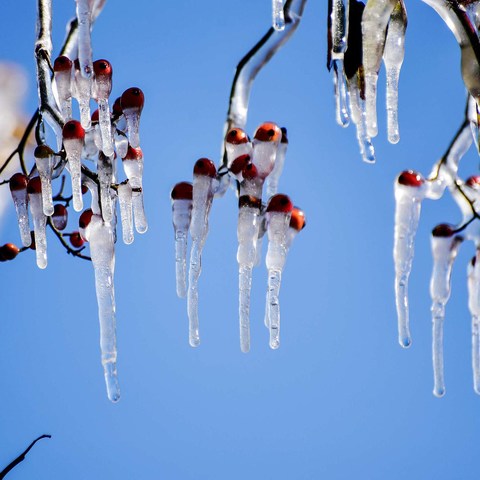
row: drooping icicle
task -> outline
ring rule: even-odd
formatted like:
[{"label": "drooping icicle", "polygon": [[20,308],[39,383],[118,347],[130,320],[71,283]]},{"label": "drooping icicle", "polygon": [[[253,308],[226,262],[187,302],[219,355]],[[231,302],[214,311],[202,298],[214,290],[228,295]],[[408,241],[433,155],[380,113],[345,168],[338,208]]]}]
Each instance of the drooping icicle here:
[{"label": "drooping icicle", "polygon": [[28,180],[27,176],[21,173],[15,173],[10,179],[9,185],[16,212],[20,233],[21,240],[24,247],[29,247],[31,244],[31,238],[28,211],[28,201],[27,188]]},{"label": "drooping icicle", "polygon": [[100,203],[99,190],[99,186],[91,179],[87,175],[82,175],[82,185],[86,186],[90,192],[91,196],[91,205],[90,207],[93,213],[97,215],[101,215]]},{"label": "drooping icicle", "polygon": [[237,231],[238,244],[237,255],[237,261],[239,265],[239,315],[240,337],[240,345],[241,351],[247,353],[250,349],[250,296],[252,280],[252,271],[255,264],[256,256],[257,243],[260,225],[261,198],[248,195],[242,195],[239,199],[239,211]]},{"label": "drooping icicle", "polygon": [[343,127],[347,127],[349,124],[349,119],[347,93],[346,80],[343,67],[343,60],[337,59],[333,61],[333,70],[334,88],[336,111],[336,118],[337,124]]},{"label": "drooping icicle", "polygon": [[72,91],[72,95],[78,102],[80,113],[80,123],[85,130],[89,129],[91,125],[90,102],[92,91],[92,85],[93,83],[91,78],[85,78],[80,71],[80,66],[77,58],[74,63],[74,79]]},{"label": "drooping icicle", "polygon": [[388,27],[383,57],[386,69],[387,82],[386,89],[387,125],[388,138],[389,142],[393,144],[398,143],[400,138],[398,122],[398,90],[400,70],[404,59],[405,47],[405,33],[407,25],[407,19],[406,10],[402,0],[399,0],[392,13]]},{"label": "drooping icicle", "polygon": [[376,106],[377,87],[378,75],[384,50],[387,26],[394,8],[398,0],[368,0],[363,13],[362,22],[363,44],[363,63],[365,75],[366,120],[367,130],[368,137],[375,137],[378,132]]},{"label": "drooping icicle", "polygon": [[113,209],[111,193],[111,185],[113,181],[113,164],[114,156],[107,157],[100,150],[98,157],[97,169],[98,171],[98,178],[100,186],[100,199],[103,219],[107,222],[111,222],[113,215]]},{"label": "drooping icicle", "polygon": [[124,158],[126,156],[128,149],[128,140],[125,134],[116,130],[114,132],[114,136],[115,148],[117,153],[120,158]]},{"label": "drooping icicle", "polygon": [[73,206],[75,211],[81,211],[83,208],[83,202],[81,188],[81,159],[82,151],[85,139],[85,131],[79,122],[75,120],[71,120],[64,125],[63,130],[63,143],[67,158],[72,184]]},{"label": "drooping icicle", "polygon": [[127,125],[127,135],[130,145],[134,148],[138,148],[140,144],[139,131],[140,118],[144,103],[144,95],[141,89],[133,87],[126,90],[121,97],[121,106]]},{"label": "drooping icicle", "polygon": [[285,29],[285,20],[283,8],[283,0],[272,0],[272,23],[274,30],[281,31]]},{"label": "drooping icicle", "polygon": [[117,375],[116,323],[115,310],[114,279],[115,258],[114,251],[114,235],[110,224],[103,221],[101,217],[94,214],[91,218],[89,236],[90,250],[95,276],[95,282],[99,314],[101,358],[104,372],[108,398],[113,402],[117,402],[120,398],[120,393]]},{"label": "drooping icicle", "polygon": [[287,232],[289,227],[293,205],[289,198],[285,195],[277,194],[270,199],[266,212],[267,218],[267,231],[269,243],[266,258],[266,266],[268,271],[267,308],[267,321],[270,337],[269,344],[272,349],[277,349],[280,344],[280,318],[279,295],[282,272],[285,264],[287,252]]},{"label": "drooping icicle", "polygon": [[282,127],[281,129],[282,133],[281,143],[278,146],[274,167],[272,171],[268,176],[266,180],[266,198],[268,199],[272,196],[276,194],[278,190],[278,185],[280,177],[283,171],[284,165],[288,144],[287,132],[286,128]]},{"label": "drooping icicle", "polygon": [[47,218],[43,212],[42,192],[41,187],[41,182],[39,177],[35,177],[29,180],[27,188],[30,210],[32,216],[34,229],[36,253],[36,261],[37,265],[41,270],[47,267],[47,252],[46,229],[46,222]]},{"label": "drooping icicle", "polygon": [[472,362],[473,378],[474,392],[480,395],[480,267],[480,255],[477,249],[477,254],[468,265],[468,304],[472,320]]},{"label": "drooping icicle", "polygon": [[148,223],[145,215],[143,197],[143,154],[140,148],[129,147],[126,155],[123,159],[123,167],[132,189],[132,199],[135,227],[138,233],[144,234],[148,228]]},{"label": "drooping icicle", "polygon": [[128,181],[127,183],[119,185],[117,190],[120,209],[120,213],[122,228],[123,238],[124,244],[131,244],[134,239],[133,224],[132,201],[132,190]]},{"label": "drooping icicle", "polygon": [[190,228],[190,235],[192,239],[188,279],[187,304],[187,309],[189,320],[189,342],[192,347],[198,346],[200,342],[199,331],[198,306],[198,282],[201,271],[201,256],[208,232],[208,219],[213,197],[213,190],[212,185],[215,180],[216,170],[212,161],[203,157],[195,163],[194,170],[193,188],[192,197],[192,212]]},{"label": "drooping icicle", "polygon": [[274,167],[278,147],[282,137],[282,131],[275,123],[267,122],[258,127],[254,134],[253,147],[253,155],[252,162],[257,169],[259,178],[264,179],[271,173]]},{"label": "drooping icicle", "polygon": [[40,145],[35,148],[34,154],[36,166],[40,177],[41,182],[42,198],[43,211],[46,216],[50,216],[53,214],[54,210],[52,195],[52,176],[55,163],[55,154],[51,148],[46,145]]},{"label": "drooping icicle", "polygon": [[72,71],[73,63],[67,56],[59,56],[54,62],[54,79],[58,100],[60,110],[66,121],[70,120],[72,117]]},{"label": "drooping icicle", "polygon": [[92,0],[76,0],[76,14],[78,22],[78,55],[81,75],[87,79],[91,79],[93,72],[93,64],[92,57],[91,38]]},{"label": "drooping icicle", "polygon": [[178,297],[182,298],[186,296],[187,292],[186,262],[187,252],[187,246],[188,232],[191,224],[193,189],[192,184],[187,182],[180,182],[174,186],[171,192],[173,225],[174,229],[175,243],[176,286],[176,292]]},{"label": "drooping icicle", "polygon": [[110,110],[108,102],[112,87],[112,68],[110,63],[106,60],[101,59],[94,62],[93,66],[95,74],[94,89],[93,87],[94,97],[98,104],[100,133],[101,135],[103,153],[108,157],[112,155],[114,151],[111,127]]},{"label": "drooping icicle", "polygon": [[446,304],[450,296],[451,286],[451,275],[453,263],[458,251],[458,248],[461,241],[461,237],[454,237],[454,228],[447,224],[441,224],[433,229],[432,234],[431,241],[433,260],[433,268],[430,286],[430,293],[432,300],[431,313],[432,311],[432,352],[434,375],[434,388],[433,392],[435,396],[442,397],[445,392],[443,350],[443,328]]},{"label": "drooping icicle", "polygon": [[409,347],[411,343],[411,338],[409,326],[408,293],[408,279],[411,271],[414,252],[414,240],[419,220],[422,200],[425,192],[424,179],[414,171],[405,171],[400,175],[395,183],[395,199],[396,203],[395,214],[394,247],[393,253],[395,268],[395,291],[398,320],[398,336],[400,345],[405,348]]}]

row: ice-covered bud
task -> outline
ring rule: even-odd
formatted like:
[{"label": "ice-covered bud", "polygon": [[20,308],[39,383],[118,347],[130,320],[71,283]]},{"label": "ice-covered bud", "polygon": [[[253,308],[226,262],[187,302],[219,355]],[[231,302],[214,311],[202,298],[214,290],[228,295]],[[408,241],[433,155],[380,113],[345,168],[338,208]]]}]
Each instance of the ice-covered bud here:
[{"label": "ice-covered bud", "polygon": [[244,130],[240,128],[233,128],[228,131],[226,136],[225,139],[226,143],[229,144],[235,145],[244,144],[249,142],[249,140],[248,136]]},{"label": "ice-covered bud", "polygon": [[111,129],[110,109],[109,107],[108,100],[112,87],[112,68],[110,63],[105,59],[94,61],[93,66],[95,74],[95,78],[93,91],[93,95],[98,104],[99,116],[99,122],[102,144],[101,149],[106,156],[111,156],[113,153],[113,145]]},{"label": "ice-covered bud", "polygon": [[123,92],[120,103],[127,125],[127,136],[132,147],[136,148],[140,145],[139,134],[139,129],[140,117],[144,103],[144,95],[141,89],[136,87],[132,87]]},{"label": "ice-covered bud", "polygon": [[11,243],[8,243],[0,247],[0,262],[8,261],[13,260],[17,256],[20,251],[20,249],[15,245]]},{"label": "ice-covered bud", "polygon": [[53,68],[56,75],[59,72],[64,72],[66,71],[71,72],[72,66],[73,66],[73,62],[66,56],[60,56],[55,59]]},{"label": "ice-covered bud", "polygon": [[241,175],[243,179],[240,185],[240,195],[251,195],[262,199],[262,191],[264,180],[259,175],[257,167],[251,163],[245,166],[242,171]]},{"label": "ice-covered bud", "polygon": [[69,238],[70,240],[71,245],[76,248],[79,248],[83,246],[85,242],[85,240],[83,239],[78,231],[76,231],[71,233]]},{"label": "ice-covered bud", "polygon": [[397,182],[401,185],[412,187],[418,187],[422,186],[425,182],[423,176],[419,173],[412,170],[408,170],[403,172],[397,177]]},{"label": "ice-covered bud", "polygon": [[46,145],[38,145],[35,149],[34,154],[37,170],[39,174],[42,187],[42,199],[43,211],[45,215],[50,216],[53,214],[54,209],[52,197],[52,185],[51,185],[54,166],[55,166],[55,153],[51,148]]},{"label": "ice-covered bud", "polygon": [[29,180],[27,186],[27,192],[29,195],[40,194],[41,194],[42,190],[42,187],[40,177],[36,176]]},{"label": "ice-covered bud", "polygon": [[251,156],[247,154],[245,154],[236,158],[232,163],[230,167],[230,172],[237,177],[238,180],[241,180],[242,176],[240,175],[246,166],[250,164],[251,160]]},{"label": "ice-covered bud", "polygon": [[471,176],[466,180],[465,184],[471,188],[476,189],[480,188],[480,176]]},{"label": "ice-covered bud", "polygon": [[93,67],[95,75],[95,86],[94,90],[95,96],[95,100],[102,98],[107,100],[111,92],[112,86],[112,77],[113,71],[111,63],[104,59],[100,59],[102,60],[97,60],[93,63]]},{"label": "ice-covered bud", "polygon": [[[81,124],[75,120],[71,120],[66,122],[64,126],[62,131],[63,135],[64,147],[66,139],[69,143],[69,147],[71,145],[71,141],[83,142],[85,135],[85,131]],[[67,154],[68,156],[68,151]]]},{"label": "ice-covered bud", "polygon": [[66,152],[71,178],[72,184],[73,204],[75,211],[81,211],[83,207],[83,202],[81,194],[81,157],[85,139],[85,130],[79,122],[75,120],[71,120],[64,125],[63,130],[63,144]]},{"label": "ice-covered bud", "polygon": [[71,104],[72,92],[72,70],[73,62],[66,56],[61,56],[54,60],[54,77],[58,98],[60,110],[63,115],[68,121],[72,116],[72,108]]},{"label": "ice-covered bud", "polygon": [[243,195],[239,197],[239,209],[244,208],[242,207],[254,208],[260,210],[262,205],[261,199],[257,197],[250,195]]},{"label": "ice-covered bud", "polygon": [[269,200],[266,211],[268,212],[272,212],[291,213],[293,210],[293,204],[288,196],[283,194],[276,194]]},{"label": "ice-covered bud", "polygon": [[207,176],[212,178],[216,178],[216,168],[214,164],[210,159],[206,158],[202,158],[196,161],[194,166],[193,173],[196,176]]},{"label": "ice-covered bud", "polygon": [[37,266],[42,269],[46,268],[47,264],[47,254],[46,231],[46,217],[43,211],[42,196],[42,184],[39,176],[37,176],[29,180],[27,187],[27,193],[28,191],[30,209],[33,221],[36,243],[36,258]]},{"label": "ice-covered bud", "polygon": [[99,120],[99,112],[97,108],[92,114],[91,116],[91,120],[92,124],[98,124]]},{"label": "ice-covered bud", "polygon": [[452,225],[448,224],[438,224],[432,231],[432,236],[437,237],[450,237],[454,235],[455,233],[455,229]]},{"label": "ice-covered bud", "polygon": [[22,173],[18,172],[20,173],[16,173],[10,178],[9,185],[11,192],[18,191],[26,190],[28,182],[28,180],[27,176]]},{"label": "ice-covered bud", "polygon": [[282,131],[275,123],[267,122],[259,126],[254,134],[253,147],[253,162],[257,167],[260,177],[264,179],[272,172],[276,158],[278,145],[280,144],[282,136]]},{"label": "ice-covered bud", "polygon": [[27,188],[28,180],[27,176],[20,172],[15,174],[10,178],[9,185],[16,212],[22,245],[26,247],[30,246],[31,242],[28,211],[28,201]]},{"label": "ice-covered bud", "polygon": [[121,97],[117,97],[117,98],[113,104],[112,107],[112,114],[115,119],[119,118],[123,113],[121,102]]},{"label": "ice-covered bud", "polygon": [[55,204],[53,214],[51,218],[52,222],[56,229],[62,231],[66,228],[68,220],[68,211],[66,207],[62,204]]},{"label": "ice-covered bud", "polygon": [[82,213],[79,218],[79,233],[81,237],[84,241],[89,241],[89,227],[93,214],[93,213],[92,209],[87,209],[82,212]]},{"label": "ice-covered bud", "polygon": [[176,184],[173,188],[171,192],[171,197],[172,201],[179,200],[192,200],[192,196],[193,188],[191,183],[187,182],[181,182]]},{"label": "ice-covered bud", "polygon": [[82,127],[86,129],[90,128],[90,100],[92,92],[92,79],[89,77],[87,78],[82,75],[79,62],[77,58],[74,62],[74,79],[72,91],[73,96],[78,102],[80,111],[81,123]]},{"label": "ice-covered bud", "polygon": [[225,146],[227,157],[227,167],[231,169],[233,162],[238,158],[244,155],[251,155],[252,151],[252,145],[248,136],[244,130],[240,128],[231,128],[227,133],[225,140]]},{"label": "ice-covered bud", "polygon": [[302,230],[306,225],[306,220],[305,215],[303,211],[297,207],[294,207],[292,211],[290,222],[290,227],[298,232]]}]

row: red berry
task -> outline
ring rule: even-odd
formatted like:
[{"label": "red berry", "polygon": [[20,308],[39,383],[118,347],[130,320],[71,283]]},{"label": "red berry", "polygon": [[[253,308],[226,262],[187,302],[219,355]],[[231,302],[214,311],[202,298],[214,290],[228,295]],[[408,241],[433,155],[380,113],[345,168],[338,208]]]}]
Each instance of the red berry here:
[{"label": "red berry", "polygon": [[257,128],[255,133],[254,138],[260,141],[271,142],[275,142],[280,140],[282,135],[282,131],[275,123],[269,122],[265,122]]},{"label": "red berry", "polygon": [[283,194],[276,194],[270,198],[269,202],[267,206],[267,212],[276,212],[287,213],[292,212],[293,208],[293,204],[288,196]]},{"label": "red berry", "polygon": [[115,101],[112,107],[112,114],[116,117],[122,116],[123,112],[121,104],[121,99],[119,96]]},{"label": "red berry", "polygon": [[125,157],[123,157],[123,160],[142,160],[143,158],[143,153],[140,147],[136,148],[134,148],[129,145]]},{"label": "red berry", "polygon": [[70,236],[70,242],[75,248],[79,248],[82,247],[85,242],[83,238],[81,237],[79,232],[77,231],[73,232],[72,232]]},{"label": "red berry", "polygon": [[73,63],[67,56],[60,56],[55,59],[54,64],[54,72],[66,71],[71,70]]},{"label": "red berry", "polygon": [[85,131],[79,122],[75,120],[71,120],[64,124],[63,131],[63,139],[76,139],[83,140],[85,136]]},{"label": "red berry", "polygon": [[89,189],[88,188],[85,184],[82,184],[81,188],[82,194],[83,195],[87,193]]},{"label": "red berry", "polygon": [[176,184],[173,188],[171,192],[171,200],[192,200],[192,195],[193,187],[191,183],[187,182],[181,182]]},{"label": "red berry", "polygon": [[455,234],[455,229],[452,225],[448,224],[438,224],[432,231],[432,236],[437,237],[450,237]]},{"label": "red berry", "polygon": [[102,60],[97,60],[93,62],[93,68],[94,72],[97,77],[105,76],[110,77],[112,74],[112,68],[111,64],[107,60],[101,59]]},{"label": "red berry", "polygon": [[98,123],[99,121],[99,112],[97,108],[93,113],[92,112],[91,119],[92,123]]},{"label": "red berry", "polygon": [[29,180],[27,186],[27,193],[30,194],[36,194],[41,193],[41,182],[40,177],[36,176]]},{"label": "red berry", "polygon": [[35,158],[44,159],[48,158],[54,155],[55,153],[51,148],[46,145],[41,144],[37,146],[34,151],[34,156]]},{"label": "red berry", "polygon": [[398,183],[402,185],[414,187],[420,187],[424,182],[423,176],[417,172],[412,170],[408,170],[402,172],[397,179]]},{"label": "red berry", "polygon": [[132,87],[123,92],[121,99],[121,104],[122,110],[133,108],[137,109],[142,110],[144,105],[144,95],[141,89],[136,87]]},{"label": "red berry", "polygon": [[87,209],[82,212],[82,213],[79,218],[79,227],[83,229],[84,229],[90,224],[93,213],[91,209]]},{"label": "red berry", "polygon": [[233,128],[228,131],[225,139],[227,143],[229,143],[235,145],[246,143],[249,141],[248,136],[244,130],[240,128]]},{"label": "red berry", "polygon": [[306,226],[306,222],[305,215],[303,211],[297,207],[294,207],[292,213],[290,223],[290,227],[298,231],[300,231]]},{"label": "red berry", "polygon": [[288,144],[287,129],[285,127],[281,127],[282,134],[281,143]]},{"label": "red berry", "polygon": [[22,173],[16,173],[10,178],[9,185],[11,191],[16,191],[23,190],[27,188],[28,180],[27,176]]},{"label": "red berry", "polygon": [[195,176],[196,175],[208,176],[212,178],[216,178],[216,168],[214,164],[210,159],[206,158],[201,158],[195,163],[193,172]]},{"label": "red berry", "polygon": [[261,209],[261,199],[258,198],[254,196],[248,195],[241,195],[239,199],[239,208],[245,207],[256,208]]},{"label": "red berry", "polygon": [[242,173],[243,178],[247,180],[251,180],[255,179],[258,175],[258,171],[255,165],[251,163],[249,164],[248,164],[243,168]]},{"label": "red berry", "polygon": [[480,187],[480,176],[471,176],[466,180],[466,184],[470,187],[472,188],[476,188]]},{"label": "red berry", "polygon": [[0,247],[0,261],[7,261],[12,260],[17,256],[20,251],[20,249],[15,245],[11,243],[8,243]]},{"label": "red berry", "polygon": [[56,228],[61,231],[65,229],[67,224],[68,218],[68,211],[66,207],[62,204],[55,204],[54,208],[54,212],[52,216],[52,221],[55,227]]},{"label": "red berry", "polygon": [[251,159],[250,155],[246,154],[245,154],[236,158],[232,163],[230,167],[230,171],[235,175],[237,175],[243,171],[246,166],[250,163]]}]

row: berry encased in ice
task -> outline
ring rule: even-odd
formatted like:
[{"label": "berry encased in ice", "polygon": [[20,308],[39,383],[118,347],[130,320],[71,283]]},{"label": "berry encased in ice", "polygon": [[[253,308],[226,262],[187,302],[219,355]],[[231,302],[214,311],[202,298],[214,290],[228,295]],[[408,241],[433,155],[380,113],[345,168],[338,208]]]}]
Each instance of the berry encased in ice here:
[{"label": "berry encased in ice", "polygon": [[84,229],[90,224],[93,213],[91,209],[87,209],[82,212],[82,213],[79,218],[79,227],[83,229]]},{"label": "berry encased in ice", "polygon": [[193,187],[191,183],[187,182],[181,182],[176,184],[173,188],[171,192],[171,200],[192,200],[193,196]]},{"label": "berry encased in ice", "polygon": [[280,140],[282,136],[282,132],[280,128],[274,123],[270,122],[265,122],[257,128],[254,137],[256,140],[268,142],[275,142]]},{"label": "berry encased in ice", "polygon": [[288,144],[287,129],[285,127],[281,127],[282,136],[281,141],[281,143],[286,144]]},{"label": "berry encased in ice", "polygon": [[91,122],[94,123],[98,123],[99,121],[99,112],[97,108],[92,114],[91,117]]},{"label": "berry encased in ice", "polygon": [[0,262],[2,262],[12,260],[17,256],[20,251],[20,249],[15,245],[11,243],[8,243],[0,247]]},{"label": "berry encased in ice", "polygon": [[296,230],[297,231],[301,231],[306,225],[306,220],[305,215],[303,211],[297,207],[294,207],[291,216],[290,223],[290,227]]},{"label": "berry encased in ice", "polygon": [[134,148],[129,145],[126,154],[124,158],[123,156],[123,160],[139,160],[143,159],[143,153],[140,147],[136,148]]},{"label": "berry encased in ice", "polygon": [[232,174],[237,175],[241,173],[247,165],[249,165],[251,161],[251,157],[247,153],[236,158],[232,163],[230,167],[230,170]]},{"label": "berry encased in ice", "polygon": [[112,75],[112,68],[111,63],[104,59],[100,59],[93,62],[93,69],[96,77],[111,77]]},{"label": "berry encased in ice", "polygon": [[73,247],[78,248],[82,247],[85,242],[83,238],[81,237],[79,232],[77,231],[73,232],[72,232],[69,238],[70,238],[70,243],[71,243]]},{"label": "berry encased in ice", "polygon": [[252,180],[258,177],[258,172],[257,168],[254,164],[250,163],[245,166],[242,171],[242,175],[245,180]]},{"label": "berry encased in ice", "polygon": [[54,72],[58,72],[71,70],[73,63],[67,56],[60,56],[55,59],[53,68]]},{"label": "berry encased in ice", "polygon": [[226,142],[235,145],[244,144],[242,143],[247,143],[249,140],[248,136],[244,130],[240,128],[233,128],[228,131],[226,136],[225,138]]},{"label": "berry encased in ice", "polygon": [[466,181],[466,183],[469,187],[474,188],[479,188],[480,186],[480,176],[470,176]]},{"label": "berry encased in ice", "polygon": [[193,173],[194,175],[207,176],[214,178],[216,177],[216,168],[214,164],[210,159],[206,158],[201,158],[195,163]]},{"label": "berry encased in ice", "polygon": [[432,231],[432,236],[437,237],[450,237],[454,235],[455,231],[455,227],[449,224],[438,224]]},{"label": "berry encased in ice", "polygon": [[262,204],[261,199],[251,195],[243,195],[239,197],[239,208],[246,207],[261,209]]},{"label": "berry encased in ice", "polygon": [[61,231],[65,229],[67,224],[68,218],[68,211],[66,207],[62,204],[54,204],[54,212],[52,216],[52,222],[56,229]]},{"label": "berry encased in ice", "polygon": [[23,190],[27,188],[28,180],[27,176],[22,173],[18,172],[20,173],[16,173],[10,178],[9,185],[11,191],[16,191]]},{"label": "berry encased in ice", "polygon": [[276,212],[287,213],[292,212],[293,208],[293,204],[288,196],[283,194],[277,194],[273,196],[269,200],[266,211],[269,212]]},{"label": "berry encased in ice", "polygon": [[85,136],[85,131],[79,122],[75,120],[71,120],[66,122],[63,128],[63,139],[76,139],[83,140]]},{"label": "berry encased in ice", "polygon": [[141,111],[143,109],[144,101],[144,95],[141,89],[136,87],[132,87],[123,92],[122,96],[120,101],[122,110],[129,109],[137,109]]},{"label": "berry encased in ice", "polygon": [[37,146],[34,151],[34,157],[36,158],[43,159],[48,158],[54,155],[55,153],[51,148],[46,145],[42,144]]},{"label": "berry encased in ice", "polygon": [[36,176],[29,180],[27,186],[27,193],[30,194],[37,194],[41,193],[42,189],[41,188],[41,182],[40,177]]},{"label": "berry encased in ice", "polygon": [[112,109],[112,113],[114,117],[120,117],[123,113],[122,107],[121,104],[121,97],[118,97],[113,104]]},{"label": "berry encased in ice", "polygon": [[421,174],[412,170],[403,171],[398,177],[397,180],[398,183],[405,186],[416,187],[420,187],[425,181]]}]

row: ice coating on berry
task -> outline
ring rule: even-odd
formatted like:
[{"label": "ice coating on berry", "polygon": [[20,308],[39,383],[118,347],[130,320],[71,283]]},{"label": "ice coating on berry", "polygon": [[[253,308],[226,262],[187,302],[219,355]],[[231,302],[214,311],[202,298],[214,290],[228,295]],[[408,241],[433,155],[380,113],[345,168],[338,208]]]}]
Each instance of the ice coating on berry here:
[{"label": "ice coating on berry", "polygon": [[241,173],[248,164],[250,164],[251,160],[251,156],[247,154],[243,154],[245,155],[241,155],[235,159],[232,163],[230,167],[230,171],[235,175],[237,175]]},{"label": "ice coating on berry", "polygon": [[68,219],[68,211],[66,207],[62,204],[54,204],[54,211],[52,217],[52,221],[56,229],[61,231],[65,229],[67,225]]},{"label": "ice coating on berry", "polygon": [[27,190],[28,194],[36,194],[41,193],[41,182],[40,177],[36,176],[38,177],[34,177],[28,181]]},{"label": "ice coating on berry", "polygon": [[474,176],[472,176],[467,179],[466,182],[467,185],[472,188],[479,188],[480,186],[480,176],[478,175]]},{"label": "ice coating on berry", "polygon": [[243,195],[239,197],[239,208],[245,207],[261,209],[261,199],[252,195]]},{"label": "ice coating on berry", "polygon": [[121,102],[121,97],[118,97],[113,104],[112,109],[112,114],[116,117],[118,117],[122,115],[123,113]]},{"label": "ice coating on berry", "polygon": [[71,243],[73,247],[78,248],[82,247],[85,242],[78,231],[74,231],[76,232],[72,232],[70,236],[70,243]]},{"label": "ice coating on berry", "polygon": [[300,231],[306,226],[306,222],[305,215],[303,211],[297,207],[294,207],[292,211],[290,222],[290,227],[296,230],[296,231]]},{"label": "ice coating on berry", "polygon": [[244,130],[240,128],[233,128],[228,131],[226,136],[225,138],[226,142],[235,145],[236,145],[249,142],[248,136]]},{"label": "ice coating on berry", "polygon": [[292,212],[293,208],[293,204],[288,196],[283,194],[277,194],[272,197],[269,202],[267,208],[267,212],[278,212],[287,213]]},{"label": "ice coating on berry", "polygon": [[194,175],[208,176],[215,179],[216,173],[216,168],[214,164],[210,159],[206,158],[201,158],[195,163],[193,171]]},{"label": "ice coating on berry", "polygon": [[398,183],[405,186],[420,187],[424,182],[423,176],[417,172],[412,170],[402,171],[397,180]]},{"label": "ice coating on berry", "polygon": [[192,184],[188,182],[181,182],[176,184],[173,188],[171,192],[171,200],[192,200],[193,188]]},{"label": "ice coating on berry", "polygon": [[104,59],[100,59],[93,62],[93,66],[94,72],[97,77],[102,76],[106,76],[110,77],[112,74],[112,68],[111,63]]},{"label": "ice coating on berry", "polygon": [[282,132],[280,128],[274,123],[270,122],[265,122],[257,128],[256,133],[255,131],[254,137],[256,140],[270,142],[275,142],[280,140],[282,136]]},{"label": "ice coating on berry", "polygon": [[136,148],[133,148],[130,144],[129,146],[126,153],[126,154],[123,158],[123,160],[139,160],[143,159],[143,153],[140,147]]},{"label": "ice coating on berry", "polygon": [[94,123],[98,123],[99,121],[99,112],[97,108],[92,114],[91,117],[91,122]]},{"label": "ice coating on berry", "polygon": [[53,69],[54,67],[54,72],[59,72],[71,70],[73,63],[67,56],[60,56],[55,59]]},{"label": "ice coating on berry", "polygon": [[432,231],[432,236],[437,237],[450,237],[455,233],[455,229],[452,225],[448,224],[438,224]]},{"label": "ice coating on berry", "polygon": [[120,103],[122,110],[129,109],[137,109],[142,110],[144,105],[144,95],[141,89],[136,87],[132,87],[123,92],[121,98]]},{"label": "ice coating on berry", "polygon": [[80,122],[75,120],[71,120],[64,124],[63,131],[63,139],[76,139],[83,140],[85,137],[85,131]]},{"label": "ice coating on berry", "polygon": [[10,190],[13,191],[23,190],[27,188],[28,180],[27,176],[22,173],[18,172],[13,175],[10,179],[9,184]]},{"label": "ice coating on berry", "polygon": [[83,211],[79,218],[79,227],[82,228],[86,228],[90,223],[93,213],[91,209],[85,209],[87,210]]},{"label": "ice coating on berry", "polygon": [[46,145],[39,145],[34,149],[34,154],[35,158],[45,159],[55,154],[53,150],[49,147]]}]

